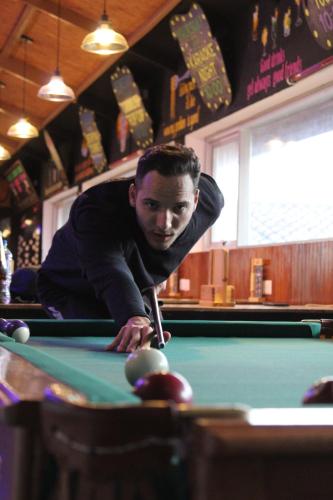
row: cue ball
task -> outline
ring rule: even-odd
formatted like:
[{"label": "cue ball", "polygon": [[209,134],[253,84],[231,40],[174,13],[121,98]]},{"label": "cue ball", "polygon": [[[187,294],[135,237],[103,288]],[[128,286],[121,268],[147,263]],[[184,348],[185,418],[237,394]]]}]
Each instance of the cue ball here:
[{"label": "cue ball", "polygon": [[333,404],[333,379],[332,375],[327,377],[324,377],[315,382],[306,392],[303,398],[303,404]]},{"label": "cue ball", "polygon": [[8,320],[7,323],[6,327],[5,332],[8,336],[13,338],[16,341],[20,343],[26,343],[30,336],[30,333],[28,325],[23,321],[21,320]]},{"label": "cue ball", "polygon": [[183,403],[190,404],[192,403],[193,393],[191,386],[185,377],[184,377],[178,373],[172,372],[161,372],[157,373],[151,373],[137,380],[133,393],[140,397],[143,401],[148,400],[160,400],[171,401],[175,403]]},{"label": "cue ball", "polygon": [[128,381],[133,386],[137,380],[142,377],[146,374],[151,372],[168,371],[169,369],[169,364],[167,359],[165,355],[159,350],[152,348],[147,349],[139,349],[131,353],[127,358],[125,365],[125,375]]}]

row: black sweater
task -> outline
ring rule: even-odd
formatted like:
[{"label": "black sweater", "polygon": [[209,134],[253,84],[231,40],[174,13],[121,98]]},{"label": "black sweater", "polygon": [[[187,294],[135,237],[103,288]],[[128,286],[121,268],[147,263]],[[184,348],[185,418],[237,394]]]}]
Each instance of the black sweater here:
[{"label": "black sweater", "polygon": [[96,298],[103,301],[118,324],[123,325],[131,316],[146,315],[141,292],[144,288],[164,282],[178,266],[197,241],[218,217],[223,206],[223,197],[214,180],[206,174],[201,174],[199,185],[200,193],[198,205],[186,229],[167,250],[155,250],[148,245],[137,222],[135,210],[128,204],[128,188],[133,179],[113,181],[95,186],[80,195],[72,206],[68,222],[56,232],[49,252],[42,266],[40,273],[52,286],[79,295],[91,296],[92,300]]}]

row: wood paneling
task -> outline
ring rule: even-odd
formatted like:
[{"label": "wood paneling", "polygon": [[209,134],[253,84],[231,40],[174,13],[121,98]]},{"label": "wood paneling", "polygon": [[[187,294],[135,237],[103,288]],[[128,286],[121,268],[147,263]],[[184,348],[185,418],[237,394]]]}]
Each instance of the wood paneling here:
[{"label": "wood paneling", "polygon": [[[56,67],[58,1],[52,0],[13,0],[1,3],[0,26],[0,78],[7,86],[1,96],[2,108],[22,107],[22,80],[24,51],[19,37],[24,33],[34,40],[27,48],[26,98],[26,114],[31,117],[31,121],[40,129],[44,127],[68,105],[68,103],[52,103],[36,98],[38,88],[48,82]],[[60,69],[65,82],[73,88],[77,97],[91,84],[123,55],[117,54],[106,57],[90,54],[81,50],[80,45],[85,35],[97,26],[103,10],[103,1],[93,2],[89,0],[67,0],[61,4],[60,17]],[[107,12],[114,28],[124,34],[131,47],[154,27],[178,4],[180,0],[146,0],[142,2],[131,0],[121,4],[115,0],[109,0],[107,4]],[[6,136],[8,126],[0,120],[0,134]],[[19,149],[25,141],[18,141],[15,149]]]},{"label": "wood paneling", "polygon": [[200,293],[200,288],[201,284],[208,283],[209,277],[209,252],[200,252],[196,253],[189,254],[185,260],[181,265],[179,269],[179,279],[190,279],[190,290],[187,292],[181,292],[181,296],[184,298],[195,298],[199,297]]},{"label": "wood paneling", "polygon": [[236,299],[248,299],[250,292],[250,266],[251,258],[263,258],[265,261],[264,274],[264,279],[272,280],[273,288],[273,295],[269,297],[269,301],[284,302],[289,302],[289,296],[293,277],[291,273],[291,250],[293,245],[280,245],[282,246],[258,247],[249,247],[230,250],[229,259],[230,264],[229,275],[229,283],[235,285],[235,295]]},{"label": "wood paneling", "polygon": [[[265,259],[265,266],[264,279],[272,280],[272,294],[265,299],[271,302],[283,302],[291,304],[333,304],[333,241],[318,241],[312,242],[300,243],[262,247],[247,247],[231,249],[229,253],[229,284],[235,285],[235,299],[248,299],[250,282],[250,264],[251,258],[258,257]],[[183,298],[200,298],[200,285],[208,283],[209,269],[209,252],[201,252],[188,255],[181,265],[179,271],[179,276],[191,280],[191,291],[180,293]]]},{"label": "wood paneling", "polygon": [[311,303],[322,303],[324,304],[333,303],[333,284],[332,280],[333,272],[333,241],[317,242],[300,244],[294,247],[291,258],[292,270],[294,278],[292,283],[291,296],[294,304]]}]

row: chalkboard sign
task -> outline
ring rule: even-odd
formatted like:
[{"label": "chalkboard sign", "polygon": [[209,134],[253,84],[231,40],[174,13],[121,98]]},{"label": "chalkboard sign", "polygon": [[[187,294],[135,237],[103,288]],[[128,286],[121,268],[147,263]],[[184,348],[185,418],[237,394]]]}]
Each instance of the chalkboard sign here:
[{"label": "chalkboard sign", "polygon": [[45,142],[47,147],[50,154],[50,158],[43,167],[42,174],[42,186],[41,195],[43,199],[49,198],[51,196],[61,191],[69,185],[66,173],[64,166],[53,141],[49,133],[45,129],[43,132]]},{"label": "chalkboard sign", "polygon": [[187,15],[177,15],[172,18],[170,22],[173,37],[177,39],[184,57],[185,63],[197,85],[201,96],[207,107],[213,111],[218,109],[223,102],[227,106],[230,104],[232,97],[231,87],[228,79],[224,62],[220,48],[215,38],[213,38],[210,28],[204,13],[199,5],[194,3]]},{"label": "chalkboard sign", "polygon": [[303,0],[303,7],[306,21],[315,40],[323,49],[330,50],[333,46],[333,0]]},{"label": "chalkboard sign", "polygon": [[153,136],[152,121],[145,108],[138,88],[128,67],[124,66],[118,68],[111,74],[111,83],[118,105],[128,121],[129,128],[137,146],[143,149],[153,144]]},{"label": "chalkboard sign", "polygon": [[22,163],[18,159],[10,166],[5,170],[5,177],[9,185],[14,197],[14,202],[18,210],[21,211],[26,209],[37,203],[39,199],[36,192],[34,187]]},{"label": "chalkboard sign", "polygon": [[107,164],[107,161],[104,153],[102,144],[101,139],[101,135],[97,127],[95,119],[95,115],[94,111],[81,107],[80,108],[79,113],[80,121],[82,132],[86,142],[93,164],[96,174],[102,173]]}]

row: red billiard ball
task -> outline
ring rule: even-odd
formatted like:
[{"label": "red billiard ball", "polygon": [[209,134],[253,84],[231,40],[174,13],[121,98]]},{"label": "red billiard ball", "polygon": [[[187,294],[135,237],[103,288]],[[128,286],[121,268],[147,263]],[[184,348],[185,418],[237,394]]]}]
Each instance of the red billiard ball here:
[{"label": "red billiard ball", "polygon": [[180,374],[173,372],[159,372],[155,373],[151,373],[137,380],[133,393],[143,400],[162,400],[171,401],[177,403],[185,403],[189,404],[192,402],[193,392],[189,382]]},{"label": "red billiard ball", "polygon": [[333,377],[323,377],[314,383],[306,392],[303,398],[303,404],[333,404]]},{"label": "red billiard ball", "polygon": [[11,337],[20,343],[26,343],[30,336],[30,333],[28,325],[23,321],[21,320],[17,320],[13,319],[15,320],[8,320],[6,325],[5,326],[5,333],[10,337]]}]

